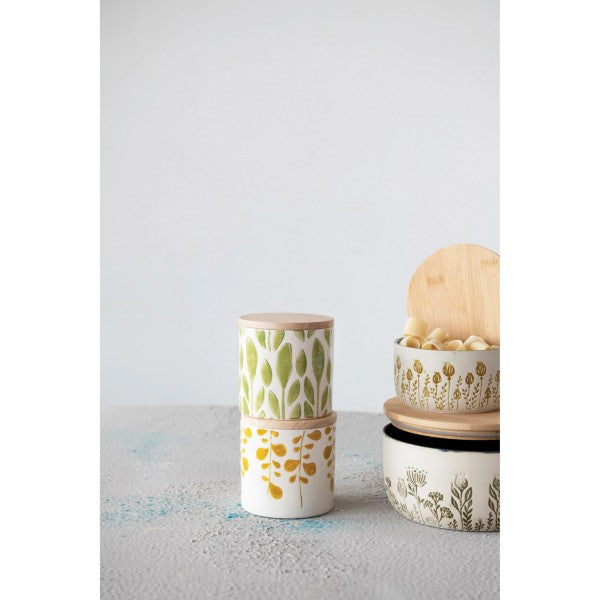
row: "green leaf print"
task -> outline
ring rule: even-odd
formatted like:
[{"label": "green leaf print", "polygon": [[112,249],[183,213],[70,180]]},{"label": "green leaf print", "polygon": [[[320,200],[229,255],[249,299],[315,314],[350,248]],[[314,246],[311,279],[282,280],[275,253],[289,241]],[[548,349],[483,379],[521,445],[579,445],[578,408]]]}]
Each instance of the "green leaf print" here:
[{"label": "green leaf print", "polygon": [[252,339],[248,337],[246,340],[246,358],[251,382],[253,381],[256,374],[258,358],[256,348]]},{"label": "green leaf print", "polygon": [[305,402],[304,407],[304,414],[305,418],[312,418],[313,416],[313,410],[311,406],[308,402]]},{"label": "green leaf print", "polygon": [[257,341],[258,341],[262,348],[266,348],[265,337],[265,331],[263,330],[258,330],[256,331],[256,335]]},{"label": "green leaf print", "polygon": [[242,413],[246,415],[249,415],[249,412],[247,400],[244,398],[242,401]]},{"label": "green leaf print", "polygon": [[320,386],[324,368],[324,351],[323,346],[318,338],[314,340],[312,352],[312,365],[316,380],[316,401],[315,408],[316,416],[319,416],[319,408]]},{"label": "green leaf print", "polygon": [[291,406],[295,402],[299,395],[300,391],[300,380],[297,379],[291,386],[289,392],[288,396],[287,401],[288,406]]},{"label": "green leaf print", "polygon": [[285,343],[280,349],[277,355],[276,364],[276,371],[281,387],[281,417],[279,418],[285,419],[285,390],[292,372],[292,348],[290,343]]},{"label": "green leaf print", "polygon": [[323,373],[324,367],[324,350],[322,345],[318,338],[314,340],[312,355],[312,360],[313,370],[316,378],[317,384],[320,384]]},{"label": "green leaf print", "polygon": [[269,405],[273,414],[275,418],[280,418],[281,414],[280,411],[279,402],[277,398],[273,393],[272,391],[269,391]]},{"label": "green leaf print", "polygon": [[263,386],[258,393],[255,400],[255,412],[259,411],[264,401],[265,390]]},{"label": "green leaf print", "polygon": [[311,330],[307,332],[307,338],[310,339],[314,334],[315,333],[314,330]]},{"label": "green leaf print", "polygon": [[[305,395],[310,402],[310,403],[314,405],[314,389],[310,379],[306,378],[304,381],[304,391]],[[311,413],[312,415],[312,410]]]},{"label": "green leaf print", "polygon": [[306,373],[307,362],[306,355],[304,350],[300,350],[296,360],[296,369],[299,375],[302,376]]},{"label": "green leaf print", "polygon": [[327,404],[328,399],[329,395],[329,387],[327,386],[323,392],[321,404],[321,412],[323,412],[324,411]]},{"label": "green leaf print", "polygon": [[328,359],[326,370],[326,375],[327,383],[330,384],[331,384],[331,361],[332,360]]},{"label": "green leaf print", "polygon": [[294,331],[294,334],[302,341],[306,340],[305,339],[305,335],[304,331],[300,330],[298,331]]},{"label": "green leaf print", "polygon": [[284,331],[276,331],[273,336],[273,350],[277,350],[279,347],[284,337],[285,333]]},{"label": "green leaf print", "polygon": [[324,333],[324,337],[328,346],[330,346],[331,333],[331,329],[325,329]]},{"label": "green leaf print", "polygon": [[277,375],[282,388],[286,387],[292,372],[292,348],[290,343],[287,343],[282,346],[277,355],[276,370]]},{"label": "green leaf print", "polygon": [[300,418],[301,411],[301,407],[299,403],[292,409],[290,416],[291,419],[296,419]]},{"label": "green leaf print", "polygon": [[245,397],[248,398],[249,392],[249,388],[247,379],[245,375],[242,375],[242,387],[244,394]]},{"label": "green leaf print", "polygon": [[243,351],[242,347],[240,347],[239,361],[239,365],[240,371],[243,367]]},{"label": "green leaf print", "polygon": [[272,380],[272,370],[270,365],[267,360],[264,360],[261,369],[261,377],[264,385],[269,386]]}]

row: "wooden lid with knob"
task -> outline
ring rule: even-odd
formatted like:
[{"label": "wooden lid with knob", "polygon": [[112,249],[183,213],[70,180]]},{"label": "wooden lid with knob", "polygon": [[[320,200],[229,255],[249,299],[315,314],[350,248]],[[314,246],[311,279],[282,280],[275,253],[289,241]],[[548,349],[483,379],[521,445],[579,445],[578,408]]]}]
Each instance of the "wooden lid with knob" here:
[{"label": "wooden lid with knob", "polygon": [[387,400],[384,404],[384,412],[396,428],[413,433],[430,437],[465,440],[497,440],[500,436],[500,411],[481,413],[434,413],[416,410],[407,406],[396,397]]},{"label": "wooden lid with knob", "polygon": [[441,249],[430,256],[417,268],[410,281],[406,300],[407,316],[419,318],[427,322],[431,329],[439,327],[450,334],[451,338],[464,340],[471,335],[478,335],[490,344],[500,345],[499,290],[500,258],[498,254],[484,247],[470,244],[456,244]]}]

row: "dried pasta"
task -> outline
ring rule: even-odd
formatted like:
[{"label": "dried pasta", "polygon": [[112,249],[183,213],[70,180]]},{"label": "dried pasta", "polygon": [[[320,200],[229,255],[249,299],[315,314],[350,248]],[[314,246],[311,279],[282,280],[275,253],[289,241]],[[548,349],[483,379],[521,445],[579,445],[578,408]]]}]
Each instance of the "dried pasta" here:
[{"label": "dried pasta", "polygon": [[443,349],[446,350],[458,351],[462,351],[466,350],[466,348],[462,341],[463,340],[456,339],[448,342],[444,345]]},{"label": "dried pasta", "polygon": [[490,347],[486,342],[482,341],[477,341],[472,342],[468,348],[468,350],[486,350],[490,349]]},{"label": "dried pasta", "polygon": [[435,328],[427,337],[428,340],[435,340],[441,343],[443,343],[448,340],[449,337],[447,333],[440,328]]},{"label": "dried pasta", "polygon": [[427,323],[424,321],[415,317],[409,317],[405,325],[403,334],[406,336],[411,336],[421,338],[425,338],[427,330]]},{"label": "dried pasta", "polygon": [[465,348],[470,349],[471,344],[475,343],[476,342],[481,342],[485,343],[483,339],[481,337],[474,335],[470,335],[464,342]]},{"label": "dried pasta", "polygon": [[433,339],[429,339],[424,342],[421,347],[426,350],[442,350],[444,346],[445,345],[436,339],[434,337]]},{"label": "dried pasta", "polygon": [[407,336],[402,338],[400,345],[413,348],[421,348],[421,339],[415,336]]},{"label": "dried pasta", "polygon": [[400,345],[407,347],[428,350],[471,351],[494,350],[499,350],[499,345],[490,345],[483,339],[476,335],[469,336],[464,342],[459,339],[451,339],[447,332],[438,327],[433,329],[427,336],[428,325],[426,322],[416,317],[409,317],[405,324],[403,336],[400,341]]}]

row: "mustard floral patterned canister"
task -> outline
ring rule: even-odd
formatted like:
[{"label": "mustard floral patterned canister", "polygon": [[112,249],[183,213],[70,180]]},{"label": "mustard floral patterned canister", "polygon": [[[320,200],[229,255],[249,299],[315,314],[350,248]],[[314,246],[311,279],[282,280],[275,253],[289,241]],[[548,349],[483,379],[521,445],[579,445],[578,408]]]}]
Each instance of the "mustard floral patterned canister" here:
[{"label": "mustard floral patterned canister", "polygon": [[309,420],[261,420],[242,415],[240,429],[241,505],[246,511],[261,516],[279,518],[301,518],[318,516],[330,511],[334,504],[335,438],[336,412],[331,412],[328,416]]},{"label": "mustard floral patterned canister", "polygon": [[333,319],[327,316],[299,313],[261,313],[244,315],[239,318],[239,406],[242,414],[263,419],[310,419],[328,415],[331,411],[332,397],[333,343]]}]

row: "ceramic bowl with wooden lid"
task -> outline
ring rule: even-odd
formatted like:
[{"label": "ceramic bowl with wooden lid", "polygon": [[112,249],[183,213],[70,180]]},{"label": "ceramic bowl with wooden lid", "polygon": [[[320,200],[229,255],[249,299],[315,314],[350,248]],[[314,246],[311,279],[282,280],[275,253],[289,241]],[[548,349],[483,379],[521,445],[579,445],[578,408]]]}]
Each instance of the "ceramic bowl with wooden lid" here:
[{"label": "ceramic bowl with wooden lid", "polygon": [[499,531],[500,522],[499,412],[478,415],[429,415],[407,408],[395,398],[386,401],[384,411],[392,421],[383,429],[383,473],[385,490],[392,507],[404,517],[418,523],[441,528],[466,531]]},{"label": "ceramic bowl with wooden lid", "polygon": [[317,516],[330,511],[334,504],[335,436],[336,413],[331,411],[326,417],[304,420],[267,420],[241,416],[240,433],[241,489],[241,505],[248,512],[262,516],[278,518],[301,518]]},{"label": "ceramic bowl with wooden lid", "polygon": [[333,318],[327,316],[301,313],[260,313],[239,316],[239,406],[242,414],[263,419],[309,419],[328,415],[331,411],[332,397],[333,343]]},{"label": "ceramic bowl with wooden lid", "polygon": [[[426,323],[431,330],[438,328],[447,334],[451,340],[467,340],[471,335],[479,336],[489,344],[498,346],[500,342],[499,295],[499,256],[487,248],[470,244],[456,244],[439,250],[427,258],[417,269],[410,280],[406,302],[407,316],[416,318],[424,329]],[[478,413],[498,410],[500,406],[500,349],[472,350],[443,350],[404,346],[400,337],[394,343],[394,382],[398,398],[407,406],[417,410],[446,413]]]},{"label": "ceramic bowl with wooden lid", "polygon": [[394,380],[397,397],[407,406],[421,411],[452,413],[474,413],[496,411],[500,406],[500,353],[499,349],[461,351],[427,350],[402,346],[400,337],[394,343]]}]

